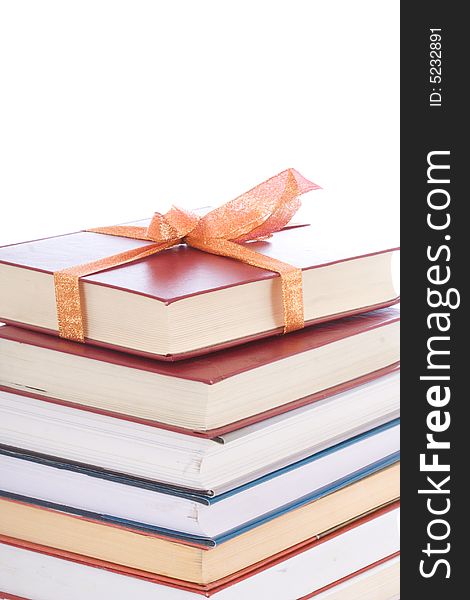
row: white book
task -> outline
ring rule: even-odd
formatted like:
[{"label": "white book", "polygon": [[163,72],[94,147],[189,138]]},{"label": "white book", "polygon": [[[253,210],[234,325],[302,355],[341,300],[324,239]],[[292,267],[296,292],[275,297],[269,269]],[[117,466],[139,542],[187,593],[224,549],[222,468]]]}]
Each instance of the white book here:
[{"label": "white book", "polygon": [[42,401],[22,395],[0,391],[0,441],[5,446],[22,449],[144,479],[186,488],[205,491],[210,495],[216,495],[322,450],[398,417],[399,407],[399,372],[394,372],[368,383],[289,412],[240,429],[214,439],[203,439],[146,425]]},{"label": "white book", "polygon": [[73,469],[62,463],[44,462],[39,457],[0,450],[0,494],[86,516],[93,516],[111,521],[126,521],[142,527],[148,526],[178,535],[202,537],[217,543],[231,532],[257,524],[261,520],[277,516],[347,485],[397,461],[400,441],[399,422],[392,422],[321,452],[224,494],[211,498],[191,493],[175,493],[160,486],[110,476],[88,469]]}]

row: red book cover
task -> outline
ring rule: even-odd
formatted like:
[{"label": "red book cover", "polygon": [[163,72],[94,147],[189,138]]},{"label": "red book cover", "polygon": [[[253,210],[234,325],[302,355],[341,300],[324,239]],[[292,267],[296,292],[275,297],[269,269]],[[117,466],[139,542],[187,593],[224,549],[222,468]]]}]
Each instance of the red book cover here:
[{"label": "red book cover", "polygon": [[[9,326],[0,327],[0,338],[21,344],[26,344],[87,359],[108,363],[128,368],[202,383],[209,386],[237,375],[338,341],[398,322],[400,317],[399,309],[393,307],[344,318],[294,332],[286,336],[264,339],[212,353],[175,362],[165,362],[89,345],[84,345],[25,329]],[[380,369],[288,403],[212,430],[202,431],[193,431],[152,420],[144,419],[80,404],[49,396],[39,390],[27,390],[10,387],[7,381],[0,381],[0,388],[16,393],[27,395],[51,402],[78,408],[197,436],[212,438],[344,391],[386,374],[397,368],[399,363],[395,362]]]},{"label": "red book cover", "polygon": [[[188,298],[278,277],[274,272],[254,267],[234,259],[213,255],[182,244],[138,261],[82,278],[82,282],[122,291],[152,299],[167,307]],[[79,232],[65,235],[7,246],[0,248],[0,266],[14,266],[16,271],[26,271],[48,274],[51,279],[54,272],[132,249],[150,243],[127,238],[88,232]],[[393,252],[393,246],[383,247],[380,242],[365,243],[359,235],[354,242],[337,239],[334,232],[322,226],[305,226],[283,229],[268,240],[248,244],[251,249],[307,271],[356,259]],[[202,347],[162,354],[137,347],[128,347],[102,339],[86,338],[88,342],[103,346],[112,346],[138,354],[146,354],[160,359],[173,360],[279,333],[283,328],[278,327],[268,331],[263,331],[233,339],[221,339],[210,348]],[[15,309],[16,317],[5,306],[7,301],[0,301],[0,320],[30,328],[38,328],[57,335],[55,319],[51,319],[49,327],[31,321],[24,311]],[[397,301],[396,294],[391,295],[372,305],[357,307],[306,321],[310,324],[393,304]],[[37,287],[34,292],[34,303],[45,303],[48,313],[53,316],[55,308],[53,292],[41,295]],[[8,292],[11,269],[2,276]],[[27,308],[33,301],[32,295],[30,299],[18,298]],[[223,319],[218,326],[223,329]],[[17,306],[16,297],[12,305]],[[138,222],[142,226],[148,222]]]}]

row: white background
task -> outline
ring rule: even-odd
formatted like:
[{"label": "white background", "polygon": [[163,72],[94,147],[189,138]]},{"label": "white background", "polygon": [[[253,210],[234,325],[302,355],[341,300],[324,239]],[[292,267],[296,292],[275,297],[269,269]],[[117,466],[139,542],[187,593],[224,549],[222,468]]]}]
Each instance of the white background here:
[{"label": "white background", "polygon": [[192,207],[222,203],[283,169],[292,166],[324,188],[304,198],[315,219],[337,219],[339,235],[377,234],[397,237],[399,173],[399,53],[399,1],[258,0],[76,1],[3,0],[0,4],[0,243],[7,243],[150,216],[155,210],[164,211],[171,203]]}]

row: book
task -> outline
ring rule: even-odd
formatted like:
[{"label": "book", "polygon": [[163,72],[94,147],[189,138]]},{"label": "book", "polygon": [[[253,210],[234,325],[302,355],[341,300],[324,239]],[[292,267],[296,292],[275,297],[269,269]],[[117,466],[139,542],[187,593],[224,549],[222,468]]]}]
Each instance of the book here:
[{"label": "book", "polygon": [[[395,504],[373,513],[330,533],[302,548],[270,559],[232,578],[206,586],[174,581],[80,556],[8,538],[0,538],[0,582],[8,594],[45,598],[49,600],[83,600],[100,600],[105,597],[112,597],[117,600],[166,598],[170,600],[197,600],[204,596],[216,600],[238,600],[242,598],[268,597],[273,600],[285,600],[289,598],[306,598],[314,594],[321,600],[337,590],[344,594],[358,589],[365,594],[339,596],[344,600],[361,598],[365,600],[388,600],[398,588],[399,546],[397,522],[399,508]],[[391,591],[388,596],[378,594]],[[45,572],[55,576],[44,577]],[[364,595],[375,592],[375,596]]]},{"label": "book", "polygon": [[38,400],[22,394],[0,391],[0,437],[3,445],[91,466],[100,469],[204,492],[209,495],[216,495],[327,448],[398,417],[399,409],[399,369],[388,374],[364,384],[310,404],[212,439],[204,439],[133,422]]},{"label": "book", "polygon": [[400,600],[400,559],[399,555],[377,563],[361,570],[351,576],[335,582],[327,586],[322,590],[317,590],[302,597],[298,600],[306,600],[309,598],[315,598],[315,600]]},{"label": "book", "polygon": [[187,542],[176,541],[154,534],[115,524],[104,523],[87,518],[0,497],[0,534],[34,543],[168,577],[200,584],[205,584],[219,580],[289,548],[303,543],[396,500],[399,496],[399,464],[395,464],[335,492],[280,516],[212,547],[197,545]]},{"label": "book", "polygon": [[345,318],[294,332],[286,336],[265,339],[203,356],[170,363],[80,344],[12,326],[0,327],[0,386],[19,390],[47,400],[133,420],[145,424],[157,424],[175,430],[213,437],[315,401],[372,379],[395,367],[399,357],[399,310],[394,307]]},{"label": "book", "polygon": [[[181,244],[142,260],[82,278],[86,340],[91,343],[170,360],[176,359],[282,332],[284,320],[280,279],[276,273],[248,265],[233,259],[209,254]],[[303,269],[304,317],[307,325],[392,304],[398,300],[391,274],[391,260],[396,248],[384,248],[375,242],[365,243],[360,235],[354,242],[338,239],[333,226],[323,223],[282,230],[266,241],[249,243],[251,249]],[[58,329],[53,279],[53,272],[146,245],[142,241],[90,232],[79,232],[0,248],[0,320],[56,334]]]},{"label": "book", "polygon": [[395,420],[237,488],[212,498],[194,492],[176,491],[152,483],[96,471],[92,469],[50,460],[20,451],[0,449],[0,495],[106,522],[132,525],[135,529],[147,530],[168,536],[213,545],[283,514],[353,483],[399,460],[399,421]]}]

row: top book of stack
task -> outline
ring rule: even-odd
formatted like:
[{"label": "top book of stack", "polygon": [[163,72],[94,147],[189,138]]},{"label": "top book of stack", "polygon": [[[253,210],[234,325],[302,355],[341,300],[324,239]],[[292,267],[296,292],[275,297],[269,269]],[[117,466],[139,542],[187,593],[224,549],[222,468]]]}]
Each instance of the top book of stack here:
[{"label": "top book of stack", "polygon": [[[214,255],[181,244],[144,259],[81,278],[83,299],[86,342],[165,360],[176,360],[280,333],[284,324],[280,278],[276,273],[248,265],[233,259]],[[302,268],[305,323],[309,325],[393,304],[398,300],[392,281],[391,262],[395,249],[368,246],[359,240],[355,243],[338,240],[334,230],[323,225],[287,227],[266,241],[249,243],[252,250]],[[138,240],[84,231],[7,246],[0,248],[0,320],[57,335],[58,328],[53,273],[64,268],[98,259],[148,244]],[[149,221],[139,221],[138,225],[146,225]]]}]

